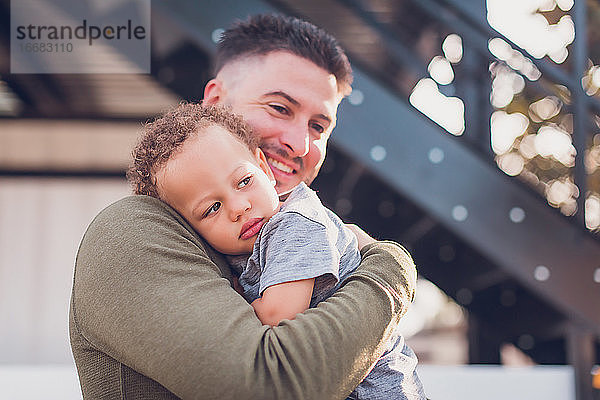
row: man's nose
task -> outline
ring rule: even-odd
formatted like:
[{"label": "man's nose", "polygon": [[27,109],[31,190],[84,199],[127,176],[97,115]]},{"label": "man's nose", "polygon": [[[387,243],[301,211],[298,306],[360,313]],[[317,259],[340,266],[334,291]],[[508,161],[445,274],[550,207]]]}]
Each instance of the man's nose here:
[{"label": "man's nose", "polygon": [[294,123],[289,125],[285,131],[281,134],[280,139],[281,144],[290,152],[289,156],[296,157],[303,157],[308,153],[310,144],[310,133],[308,128],[308,124],[303,121],[297,121]]}]

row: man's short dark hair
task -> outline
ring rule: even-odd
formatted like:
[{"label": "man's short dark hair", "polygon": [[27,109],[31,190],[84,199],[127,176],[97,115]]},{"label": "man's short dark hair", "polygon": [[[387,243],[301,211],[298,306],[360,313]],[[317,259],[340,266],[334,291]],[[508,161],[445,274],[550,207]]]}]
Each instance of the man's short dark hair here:
[{"label": "man's short dark hair", "polygon": [[245,56],[266,55],[274,51],[286,51],[311,61],[335,76],[340,92],[346,95],[350,93],[353,76],[350,64],[345,53],[335,38],[324,30],[308,22],[293,17],[274,14],[260,14],[251,16],[246,21],[238,21],[223,33],[217,47],[217,53],[215,71],[219,72],[226,64]]}]

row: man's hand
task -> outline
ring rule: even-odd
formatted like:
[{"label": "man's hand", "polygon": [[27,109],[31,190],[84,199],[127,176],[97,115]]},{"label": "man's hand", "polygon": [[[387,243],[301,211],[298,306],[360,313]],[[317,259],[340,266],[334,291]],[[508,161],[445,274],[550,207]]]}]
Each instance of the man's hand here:
[{"label": "man's hand", "polygon": [[345,224],[347,228],[349,228],[352,232],[357,237],[359,250],[363,248],[365,246],[372,243],[376,242],[376,240],[370,236],[359,227],[357,225],[353,224]]}]

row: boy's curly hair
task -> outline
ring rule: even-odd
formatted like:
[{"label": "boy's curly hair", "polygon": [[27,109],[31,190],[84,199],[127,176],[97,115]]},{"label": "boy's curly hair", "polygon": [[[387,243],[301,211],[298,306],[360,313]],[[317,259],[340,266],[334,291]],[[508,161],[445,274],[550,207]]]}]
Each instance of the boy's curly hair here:
[{"label": "boy's curly hair", "polygon": [[228,131],[253,151],[258,147],[258,140],[249,125],[244,122],[242,118],[232,113],[229,109],[219,105],[207,105],[200,103],[182,103],[153,120],[145,124],[139,141],[132,151],[133,160],[126,173],[127,179],[133,188],[135,194],[145,195],[160,198],[156,184],[156,174],[167,162],[178,148],[192,135],[211,125],[217,125]]}]

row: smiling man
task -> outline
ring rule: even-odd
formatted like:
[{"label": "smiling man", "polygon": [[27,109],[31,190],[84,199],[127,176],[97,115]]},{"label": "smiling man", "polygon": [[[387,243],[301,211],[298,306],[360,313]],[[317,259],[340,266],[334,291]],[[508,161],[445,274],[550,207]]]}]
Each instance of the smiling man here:
[{"label": "smiling man", "polygon": [[[81,242],[76,261],[70,312],[70,339],[84,398],[209,399],[344,399],[352,392],[385,350],[385,344],[414,295],[416,271],[410,256],[396,243],[377,242],[358,230],[362,261],[334,296],[291,321],[285,320],[273,327],[262,324],[249,304],[233,288],[232,271],[223,256],[204,241],[179,213],[153,196],[135,195],[119,200],[101,212],[90,225]],[[312,182],[324,160],[327,141],[335,125],[338,104],[349,91],[352,76],[348,60],[334,38],[313,25],[293,18],[260,14],[235,25],[225,33],[219,47],[216,77],[206,85],[205,102],[226,104],[247,120],[258,136],[280,193],[289,191],[301,182]],[[178,118],[173,126],[189,127],[190,118]],[[159,153],[165,149],[149,147]]]},{"label": "smiling man", "polygon": [[260,145],[276,178],[278,192],[287,192],[303,181],[308,184],[314,180],[325,158],[327,142],[336,124],[337,108],[343,97],[351,92],[352,72],[347,57],[332,37],[315,27],[300,20],[276,18],[267,15],[256,17],[225,32],[219,45],[217,56],[217,76],[206,85],[204,101],[209,104],[220,102],[230,106],[235,113],[242,115],[260,137]]}]

